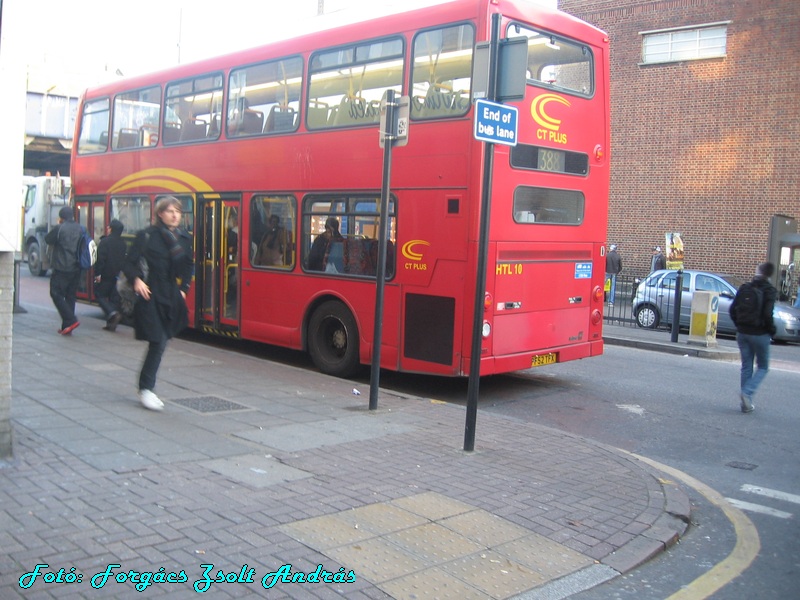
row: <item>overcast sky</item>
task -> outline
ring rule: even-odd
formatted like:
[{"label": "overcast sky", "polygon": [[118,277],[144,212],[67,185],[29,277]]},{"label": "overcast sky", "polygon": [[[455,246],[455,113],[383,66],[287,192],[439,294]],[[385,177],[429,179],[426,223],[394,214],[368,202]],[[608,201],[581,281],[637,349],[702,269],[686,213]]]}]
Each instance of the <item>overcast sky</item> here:
[{"label": "overcast sky", "polygon": [[[19,3],[26,16],[25,55],[29,73],[29,89],[44,90],[68,76],[80,88],[113,78],[117,72],[130,76],[233,51],[296,35],[317,25],[318,0],[2,0]],[[382,13],[406,10],[421,5],[437,4],[447,0],[323,0],[327,21],[355,21]],[[539,0],[553,6],[556,0]]]}]

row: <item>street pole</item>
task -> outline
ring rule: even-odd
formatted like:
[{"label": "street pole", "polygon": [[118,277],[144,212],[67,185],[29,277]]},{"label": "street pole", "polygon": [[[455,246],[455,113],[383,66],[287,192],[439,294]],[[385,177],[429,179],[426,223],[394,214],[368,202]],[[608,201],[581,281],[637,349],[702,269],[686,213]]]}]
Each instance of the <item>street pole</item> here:
[{"label": "street pole", "polygon": [[384,139],[384,149],[382,183],[380,206],[380,221],[378,257],[378,262],[376,272],[376,298],[373,337],[370,385],[369,410],[376,410],[378,405],[378,398],[380,375],[380,363],[385,282],[385,270],[390,221],[388,208],[389,204],[391,163],[392,150],[396,136],[395,112],[397,105],[394,90],[390,89],[386,93],[386,131],[382,132]]},{"label": "street pole", "polygon": [[[474,450],[477,410],[479,393],[482,334],[484,315],[484,299],[486,287],[486,277],[491,201],[491,182],[493,166],[493,155],[494,143],[485,142],[484,151],[484,164],[482,182],[482,191],[478,248],[478,262],[474,302],[472,342],[464,441],[464,451],[470,452]],[[500,14],[494,13],[492,17],[489,57],[489,70],[487,100],[494,101],[497,93],[497,59],[499,50],[500,22]]]}]

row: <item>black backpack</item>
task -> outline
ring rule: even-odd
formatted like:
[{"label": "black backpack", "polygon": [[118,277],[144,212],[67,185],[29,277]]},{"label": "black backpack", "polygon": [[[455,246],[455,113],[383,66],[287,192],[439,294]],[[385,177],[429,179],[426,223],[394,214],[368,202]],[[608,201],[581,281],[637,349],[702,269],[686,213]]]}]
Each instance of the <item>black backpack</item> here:
[{"label": "black backpack", "polygon": [[735,301],[736,326],[740,326],[759,327],[763,326],[763,309],[764,295],[762,290],[750,282],[743,284],[739,289]]}]

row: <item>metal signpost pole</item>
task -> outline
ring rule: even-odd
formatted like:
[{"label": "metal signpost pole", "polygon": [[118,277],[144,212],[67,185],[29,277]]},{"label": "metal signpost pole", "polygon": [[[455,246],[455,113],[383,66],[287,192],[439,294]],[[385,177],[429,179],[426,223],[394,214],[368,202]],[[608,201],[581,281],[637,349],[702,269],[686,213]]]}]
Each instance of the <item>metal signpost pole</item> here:
[{"label": "metal signpost pole", "polygon": [[386,91],[385,106],[385,126],[381,132],[381,136],[384,141],[384,153],[380,213],[380,221],[378,259],[376,278],[376,300],[372,352],[369,406],[369,410],[376,410],[378,405],[378,398],[380,374],[380,361],[382,334],[382,317],[384,301],[385,275],[385,268],[390,221],[388,211],[390,188],[391,156],[396,134],[396,125],[395,110],[397,106],[394,89]]},{"label": "metal signpost pole", "polygon": [[[494,143],[485,142],[484,151],[484,160],[478,253],[477,275],[474,302],[473,329],[464,442],[464,450],[470,452],[474,450],[480,375],[480,366],[484,312],[484,298],[485,294],[491,198],[491,183]],[[500,31],[500,15],[496,13],[492,15],[492,22],[489,57],[489,73],[487,98],[490,102],[495,100],[497,88],[497,61]]]}]

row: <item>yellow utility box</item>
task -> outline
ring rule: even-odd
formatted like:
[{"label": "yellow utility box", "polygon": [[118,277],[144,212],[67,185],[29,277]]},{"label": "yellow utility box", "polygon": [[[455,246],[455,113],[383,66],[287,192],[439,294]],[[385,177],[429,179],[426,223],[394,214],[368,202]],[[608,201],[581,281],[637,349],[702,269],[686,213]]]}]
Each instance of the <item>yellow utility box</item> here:
[{"label": "yellow utility box", "polygon": [[703,292],[697,291],[693,294],[691,308],[691,316],[688,343],[708,347],[715,347],[717,344],[716,338],[719,302],[719,297],[717,293],[713,292]]}]

